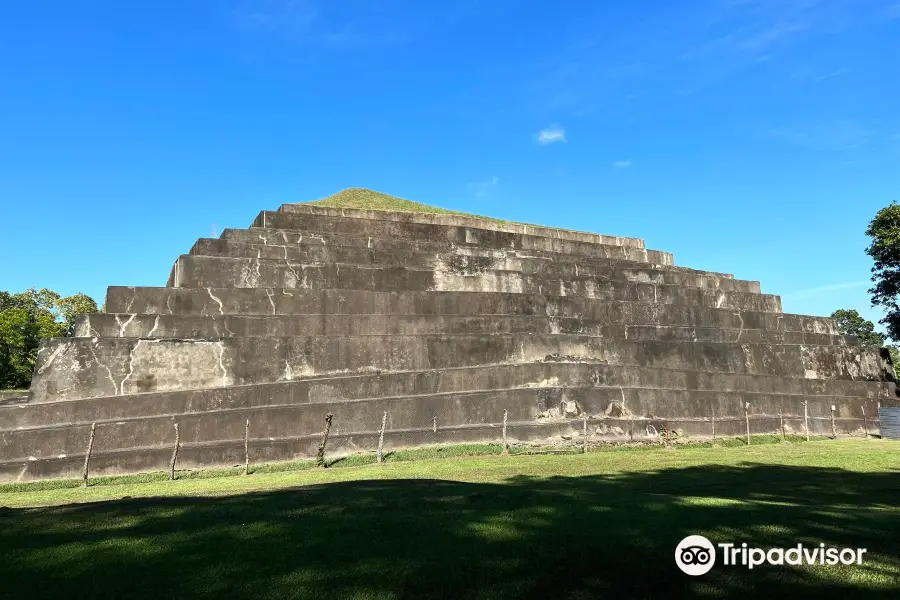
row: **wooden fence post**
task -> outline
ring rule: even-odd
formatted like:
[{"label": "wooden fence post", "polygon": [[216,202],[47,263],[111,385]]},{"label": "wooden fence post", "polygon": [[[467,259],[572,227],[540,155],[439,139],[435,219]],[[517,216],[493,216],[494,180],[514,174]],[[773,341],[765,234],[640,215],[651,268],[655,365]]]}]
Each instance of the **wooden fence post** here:
[{"label": "wooden fence post", "polygon": [[783,412],[780,411],[779,415],[780,417],[780,427],[783,441],[786,440],[786,434],[784,420],[783,416]]},{"label": "wooden fence post", "polygon": [[437,422],[436,417],[437,416],[433,417],[433,433],[437,434]]},{"label": "wooden fence post", "polygon": [[749,410],[750,403],[745,401],[744,406],[745,413],[746,431],[746,435],[747,445],[749,446],[751,443],[750,431]]},{"label": "wooden fence post", "polygon": [[243,475],[248,475],[249,471],[249,430],[250,422],[247,418],[245,425],[245,462]]},{"label": "wooden fence post", "polygon": [[587,438],[587,414],[585,411],[583,414],[583,452],[585,455],[588,451]]},{"label": "wooden fence post", "polygon": [[835,411],[836,407],[832,403],[831,408],[831,423],[832,439],[836,439],[835,415]]},{"label": "wooden fence post", "polygon": [[716,408],[712,407],[711,419],[712,431],[712,439],[715,440],[716,438],[716,426],[715,409]]},{"label": "wooden fence post", "polygon": [[333,418],[333,414],[329,413],[325,415],[325,428],[324,428],[322,441],[317,451],[316,462],[317,466],[325,467],[325,450]]},{"label": "wooden fence post", "polygon": [[95,436],[96,423],[92,423],[90,433],[82,474],[82,483],[83,487],[88,487],[88,477],[89,463]]},{"label": "wooden fence post", "polygon": [[867,417],[865,409],[865,408],[864,404],[862,407],[862,411],[864,420],[864,432],[866,440],[869,436],[868,431],[868,426]]},{"label": "wooden fence post", "polygon": [[172,456],[170,466],[169,479],[174,481],[175,477],[175,470],[178,452],[180,444],[180,438],[179,427],[178,422],[174,423],[175,435],[175,442]]},{"label": "wooden fence post", "polygon": [[508,411],[504,410],[503,416],[502,431],[502,449],[501,453],[504,455],[508,455],[507,431],[507,427]]},{"label": "wooden fence post", "polygon": [[669,447],[670,442],[670,438],[669,425],[667,419],[665,422],[665,429],[666,433],[665,438],[665,448],[668,449]]},{"label": "wooden fence post", "polygon": [[808,400],[804,400],[803,405],[804,403],[804,419],[805,433],[806,441],[809,441],[810,433],[809,429],[808,410]]},{"label": "wooden fence post", "polygon": [[387,412],[386,410],[383,415],[380,433],[377,451],[377,463],[383,463],[384,459],[383,454],[383,447],[385,430],[386,426]]}]

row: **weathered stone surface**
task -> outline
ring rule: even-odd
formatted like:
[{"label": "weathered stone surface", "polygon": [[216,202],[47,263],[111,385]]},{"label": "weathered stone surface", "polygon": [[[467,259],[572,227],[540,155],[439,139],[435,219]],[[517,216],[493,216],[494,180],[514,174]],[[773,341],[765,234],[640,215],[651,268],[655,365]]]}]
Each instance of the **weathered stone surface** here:
[{"label": "weathered stone surface", "polygon": [[474,243],[488,244],[488,240],[510,240],[517,236],[532,236],[594,244],[644,247],[644,240],[638,239],[490,220],[456,215],[430,215],[376,211],[355,211],[345,208],[339,214],[333,209],[299,205],[283,205],[278,212],[262,211],[254,221],[253,226],[292,229],[301,229],[307,231],[352,233],[356,235],[363,230],[368,235],[375,235],[380,232],[385,235],[423,239],[443,237],[449,239],[467,239]]},{"label": "weathered stone surface", "polygon": [[407,291],[426,290],[499,292],[553,294],[562,296],[583,294],[593,298],[602,290],[616,284],[639,283],[754,293],[761,292],[758,282],[645,267],[637,265],[627,268],[620,265],[562,264],[543,261],[529,263],[519,260],[513,265],[508,260],[496,261],[491,258],[456,256],[449,259],[435,258],[430,266],[420,268],[332,263],[304,264],[282,259],[242,258],[211,256],[183,255],[178,259],[170,274],[169,285],[176,287],[264,287],[294,289],[362,289],[386,291],[403,290]]},{"label": "weathered stone surface", "polygon": [[886,351],[850,346],[816,346],[734,343],[642,341],[563,334],[548,335],[528,334],[464,335],[433,335],[249,337],[226,337],[214,340],[115,338],[75,338],[51,340],[41,346],[31,390],[34,402],[179,389],[264,383],[305,377],[367,370],[414,371],[478,365],[562,360],[713,372],[879,381],[888,376],[890,368]]},{"label": "weathered stone surface", "polygon": [[[272,288],[133,288],[111,287],[107,293],[107,311],[117,313],[208,314],[433,314],[471,316],[491,314],[541,314],[577,317],[601,314],[607,306],[623,307],[627,305],[650,307],[654,310],[686,310],[710,308],[731,311],[750,311],[764,313],[780,313],[781,305],[779,296],[636,283],[606,290],[596,298],[568,295],[430,291],[418,292],[374,292],[367,290],[315,290]],[[772,314],[772,320],[777,321],[782,315]]]},{"label": "weathered stone surface", "polygon": [[406,315],[389,317],[382,315],[213,315],[107,314],[86,315],[76,321],[75,336],[80,337],[196,338],[247,337],[340,336],[378,335],[495,334],[527,333],[548,334],[572,334],[646,341],[686,341],[764,343],[818,345],[855,345],[855,339],[826,333],[732,327],[724,325],[712,326],[613,323],[588,319],[531,315],[492,315],[478,316]]},{"label": "weathered stone surface", "polygon": [[309,378],[265,384],[143,393],[127,396],[110,396],[19,405],[15,410],[0,411],[0,429],[35,427],[54,422],[83,422],[245,407],[364,399],[377,397],[556,386],[615,389],[627,406],[634,406],[646,390],[692,390],[718,393],[781,394],[796,396],[838,397],[874,399],[891,396],[891,383],[832,379],[807,379],[571,362],[542,362],[439,369],[425,371],[368,373],[335,377]]},{"label": "weathered stone surface", "polygon": [[669,253],[625,246],[587,244],[542,238],[523,244],[527,249],[495,248],[476,245],[460,245],[449,242],[400,240],[390,237],[359,237],[336,234],[306,235],[295,231],[254,228],[247,230],[226,230],[225,237],[213,239],[200,238],[191,249],[189,254],[278,258],[287,258],[311,262],[372,263],[387,265],[396,264],[411,266],[440,254],[452,254],[498,258],[510,258],[553,260],[567,262],[601,260],[623,260],[673,266],[673,256]]},{"label": "weathered stone surface", "polygon": [[[108,312],[78,319],[76,337],[43,341],[29,395],[0,405],[0,481],[79,475],[90,423],[98,423],[91,473],[110,474],[167,468],[177,421],[182,443],[178,464],[186,468],[242,464],[244,427],[249,419],[253,461],[307,458],[315,453],[325,412],[335,414],[330,453],[374,449],[383,412],[389,412],[386,446],[496,440],[506,410],[509,439],[523,441],[578,440],[586,416],[592,440],[654,440],[664,424],[689,436],[709,436],[715,414],[717,435],[744,435],[743,405],[750,402],[753,433],[778,432],[782,422],[793,431],[830,432],[830,406],[834,404],[838,432],[859,432],[865,423],[874,431],[877,406],[898,403],[889,353],[837,334],[831,319],[782,314],[779,297],[761,293],[758,282],[673,265],[672,254],[646,249],[643,240],[497,222],[456,215],[417,215],[285,205],[277,212],[263,211],[249,230],[226,230],[220,239],[200,239],[176,264],[166,288],[110,287],[105,301]],[[808,403],[809,423],[803,420],[804,403]]]}]

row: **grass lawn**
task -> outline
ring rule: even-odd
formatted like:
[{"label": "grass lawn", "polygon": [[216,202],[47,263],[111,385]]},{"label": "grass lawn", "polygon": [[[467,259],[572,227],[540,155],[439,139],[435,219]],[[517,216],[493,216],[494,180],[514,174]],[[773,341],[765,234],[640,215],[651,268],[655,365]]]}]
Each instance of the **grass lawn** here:
[{"label": "grass lawn", "polygon": [[[249,476],[218,477],[0,493],[0,591],[0,598],[572,598],[769,597],[900,598],[900,443],[878,440],[846,440],[737,447],[620,450],[570,455],[487,456],[426,459],[313,470],[255,473]],[[862,566],[772,567],[716,567],[705,576],[690,578],[674,566],[674,546],[689,534],[765,548],[825,545],[868,549]]]}]

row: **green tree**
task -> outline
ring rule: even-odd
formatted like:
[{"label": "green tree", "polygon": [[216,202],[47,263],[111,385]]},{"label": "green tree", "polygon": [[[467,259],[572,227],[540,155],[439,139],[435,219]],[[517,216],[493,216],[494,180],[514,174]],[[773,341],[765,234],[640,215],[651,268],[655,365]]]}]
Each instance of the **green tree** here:
[{"label": "green tree", "polygon": [[831,313],[831,318],[835,320],[837,329],[840,334],[854,336],[860,339],[862,343],[868,346],[883,347],[885,340],[883,335],[876,331],[873,322],[865,319],[856,310],[850,309],[841,309]]},{"label": "green tree", "polygon": [[866,252],[874,261],[872,272],[873,286],[870,290],[872,306],[881,306],[885,311],[885,317],[879,321],[886,327],[888,336],[895,341],[900,340],[900,305],[897,298],[900,293],[900,207],[896,201],[879,211],[869,224],[865,234],[871,238],[871,243]]},{"label": "green tree", "polygon": [[17,389],[26,387],[30,382],[34,367],[39,339],[39,327],[30,314],[22,308],[10,308],[0,311],[0,389]]},{"label": "green tree", "polygon": [[[835,320],[838,332],[843,335],[850,335],[859,338],[864,345],[875,347],[885,347],[885,336],[875,330],[873,322],[862,317],[855,309],[841,309],[831,313],[831,318]],[[900,381],[900,349],[893,345],[887,345],[896,378]]]},{"label": "green tree", "polygon": [[68,336],[74,334],[74,324],[79,315],[98,312],[96,302],[88,296],[81,293],[66,297],[47,289],[30,289],[16,295],[0,290],[0,389],[26,388],[30,383],[41,338]]},{"label": "green tree", "polygon": [[82,293],[79,293],[60,299],[58,304],[61,318],[65,327],[65,335],[70,336],[74,334],[75,321],[81,315],[97,313],[99,308],[93,298]]}]

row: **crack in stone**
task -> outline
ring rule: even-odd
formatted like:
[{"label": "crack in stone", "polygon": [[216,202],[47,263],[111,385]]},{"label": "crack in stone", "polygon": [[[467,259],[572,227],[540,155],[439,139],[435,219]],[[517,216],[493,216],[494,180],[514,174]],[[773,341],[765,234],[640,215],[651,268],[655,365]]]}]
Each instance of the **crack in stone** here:
[{"label": "crack in stone", "polygon": [[154,324],[150,331],[148,332],[147,337],[152,337],[153,334],[157,329],[159,325],[160,317],[160,315],[156,315],[154,322]]},{"label": "crack in stone", "polygon": [[740,341],[744,328],[744,321],[740,312],[735,312],[737,313],[732,313],[740,319],[740,329],[734,343],[738,343]]},{"label": "crack in stone", "polygon": [[131,308],[132,306],[135,301],[136,295],[136,288],[131,288],[132,292],[131,298],[125,308],[125,313],[127,313],[131,312]]},{"label": "crack in stone", "polygon": [[213,294],[211,290],[213,288],[206,288],[207,291],[210,298],[218,304],[218,308],[221,315],[224,315],[223,306],[223,304],[221,300],[214,295]]},{"label": "crack in stone", "polygon": [[127,321],[123,325],[120,321],[120,316],[116,313],[115,318],[116,323],[119,328],[118,335],[117,337],[125,337],[124,333],[127,327],[134,319],[138,315],[134,314],[131,314]]},{"label": "crack in stone", "polygon": [[113,394],[118,396],[118,387],[113,376],[110,368],[105,364],[100,361],[97,355],[95,350],[95,346],[98,342],[98,338],[94,338],[89,346],[88,346],[93,357],[97,364],[102,367],[107,371],[108,378],[112,384],[113,388]]},{"label": "crack in stone", "polygon": [[265,292],[268,298],[270,305],[271,305],[272,315],[276,315],[276,307],[274,301],[274,291],[269,288],[265,288]]},{"label": "crack in stone", "polygon": [[137,341],[129,353],[129,369],[127,374],[123,378],[119,386],[119,390],[117,395],[124,395],[124,387],[127,381],[130,379],[134,372],[134,363],[136,352],[143,342],[150,343],[158,343],[162,341],[162,339],[147,340],[142,338],[137,340]]},{"label": "crack in stone", "polygon": [[54,361],[61,352],[64,346],[60,343],[53,351],[50,356],[45,363],[41,365],[37,372],[38,375],[42,374],[45,370],[51,366]]},{"label": "crack in stone", "polygon": [[217,355],[218,365],[222,372],[222,379],[221,386],[225,388],[228,384],[227,375],[227,370],[223,363],[224,353],[225,349],[223,340],[216,343],[217,350],[218,348]]},{"label": "crack in stone", "polygon": [[[294,285],[291,287],[297,287],[301,280],[297,273],[293,264],[287,259],[285,259],[285,263],[292,274],[294,278]],[[305,279],[305,270],[303,276]],[[303,268],[301,264],[301,269]],[[302,285],[299,287],[303,287]]]}]

